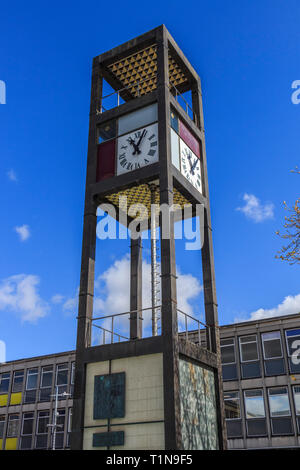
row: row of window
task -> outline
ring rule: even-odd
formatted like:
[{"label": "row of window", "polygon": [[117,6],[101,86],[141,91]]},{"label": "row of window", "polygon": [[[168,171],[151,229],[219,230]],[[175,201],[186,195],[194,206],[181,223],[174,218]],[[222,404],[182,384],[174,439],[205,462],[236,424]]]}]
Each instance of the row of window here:
[{"label": "row of window", "polygon": [[[260,334],[256,334],[238,337],[238,343],[239,357],[241,365],[241,378],[247,378],[260,377],[262,374],[260,362],[259,347],[258,342],[260,337],[264,364],[264,373],[266,376],[286,374],[286,370],[284,358],[283,343],[280,330]],[[235,338],[223,338],[221,341],[221,354],[223,370],[223,380],[238,380],[237,361],[237,351]],[[289,370],[290,373],[300,373],[300,329],[285,330],[286,351],[288,356]]]},{"label": "row of window", "polygon": [[[26,371],[26,378],[23,402],[26,403],[34,403],[36,400],[41,401],[49,401],[53,398],[52,387],[54,371],[53,366],[42,366],[40,373],[40,381],[39,378],[39,368],[31,368]],[[58,393],[58,398],[61,399],[67,394],[69,384],[71,385],[69,394],[73,394],[74,374],[74,367],[75,363],[73,362],[71,366],[71,370],[70,372],[68,363],[56,365],[54,385]],[[16,371],[12,374],[9,372],[0,374],[0,394],[8,394],[10,388],[11,374],[12,378],[11,393],[19,393],[23,391],[25,376],[24,370],[20,371]],[[0,401],[0,406],[6,406],[7,401]],[[39,389],[39,394],[36,393]]]},{"label": "row of window", "polygon": [[[292,416],[289,396],[287,387],[276,387],[267,389],[267,394],[272,434],[279,435],[294,434],[291,416]],[[247,436],[252,436],[263,435],[267,433],[266,420],[266,411],[264,393],[262,389],[257,389],[253,390],[243,390],[244,408],[244,415],[246,420]],[[240,393],[237,391],[224,392],[225,414],[227,425],[228,437],[237,437],[242,434],[241,417],[242,419]],[[292,390],[298,429],[298,434],[300,434],[300,386],[293,386]],[[234,421],[238,421],[237,425]]]},{"label": "row of window", "polygon": [[[50,421],[50,414],[49,410],[43,411],[38,411],[36,419],[36,426],[34,426],[35,420],[34,412],[23,413],[21,420],[19,414],[10,414],[8,417],[6,432],[6,441],[14,438],[18,438],[20,433],[19,449],[29,449],[33,448],[40,449],[46,449],[48,446],[48,434],[51,433],[51,448],[53,445],[54,434],[55,436],[55,449],[64,448],[64,441],[65,429],[67,429],[67,440],[65,445],[69,446],[69,436],[71,431],[72,411],[72,407],[68,410],[64,409],[58,409],[56,419],[56,433],[53,432],[55,419],[54,415],[55,411],[53,411],[51,424]],[[6,418],[4,414],[0,418],[0,440],[4,439],[5,420]]]}]

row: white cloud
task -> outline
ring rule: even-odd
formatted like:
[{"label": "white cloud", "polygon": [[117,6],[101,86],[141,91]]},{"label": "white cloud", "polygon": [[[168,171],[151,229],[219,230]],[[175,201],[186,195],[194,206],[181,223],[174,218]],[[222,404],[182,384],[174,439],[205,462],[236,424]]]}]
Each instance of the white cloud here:
[{"label": "white cloud", "polygon": [[77,313],[78,307],[78,302],[79,288],[77,288],[76,293],[74,296],[74,297],[69,298],[65,301],[63,305],[63,309],[64,311],[68,311],[73,313]]},{"label": "white cloud", "polygon": [[64,301],[64,296],[60,294],[57,294],[52,296],[51,301],[54,304],[58,304],[62,303],[63,299]]},{"label": "white cloud", "polygon": [[18,181],[17,176],[14,170],[12,169],[10,169],[7,173],[7,175],[10,180],[14,182],[17,182]]},{"label": "white cloud", "polygon": [[257,223],[262,222],[268,219],[272,219],[274,216],[274,203],[269,202],[262,204],[259,198],[252,194],[244,193],[243,199],[245,202],[245,206],[241,207],[235,209],[244,213],[246,217],[252,220]]},{"label": "white cloud", "polygon": [[17,232],[19,236],[21,241],[25,241],[29,238],[31,234],[30,235],[30,230],[28,225],[23,225],[21,226],[17,226],[14,228],[16,232]]},{"label": "white cloud", "polygon": [[0,310],[11,310],[18,314],[23,321],[34,322],[43,317],[49,312],[49,304],[40,298],[37,288],[40,282],[39,276],[22,274],[19,275],[15,275],[3,280],[0,284]]},{"label": "white cloud", "polygon": [[300,313],[300,294],[294,296],[288,295],[290,296],[285,297],[283,301],[275,307],[270,309],[265,309],[261,308],[251,313],[248,318],[235,318],[235,322],[258,320],[280,316],[292,314]]}]

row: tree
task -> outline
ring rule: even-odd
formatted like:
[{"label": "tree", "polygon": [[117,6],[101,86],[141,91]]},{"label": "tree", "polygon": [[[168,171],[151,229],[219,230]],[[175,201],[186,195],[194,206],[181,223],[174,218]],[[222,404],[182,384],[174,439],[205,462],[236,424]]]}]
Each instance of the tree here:
[{"label": "tree", "polygon": [[[288,244],[282,247],[281,249],[275,257],[284,261],[287,261],[290,265],[296,264],[300,264],[300,198],[298,198],[292,208],[288,207],[284,200],[285,211],[286,209],[290,215],[285,216],[285,222],[283,227],[287,230],[283,234],[277,230],[276,234],[282,238],[288,240]],[[300,170],[297,166],[294,170],[290,170],[294,173],[300,174]]]}]

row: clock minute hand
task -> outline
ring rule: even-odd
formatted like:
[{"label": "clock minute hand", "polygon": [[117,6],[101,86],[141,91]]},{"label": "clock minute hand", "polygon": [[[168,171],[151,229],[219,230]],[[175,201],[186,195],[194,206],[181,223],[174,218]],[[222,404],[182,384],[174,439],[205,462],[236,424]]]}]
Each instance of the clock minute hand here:
[{"label": "clock minute hand", "polygon": [[198,162],[198,161],[197,157],[194,163],[191,168],[191,170],[194,170]]}]

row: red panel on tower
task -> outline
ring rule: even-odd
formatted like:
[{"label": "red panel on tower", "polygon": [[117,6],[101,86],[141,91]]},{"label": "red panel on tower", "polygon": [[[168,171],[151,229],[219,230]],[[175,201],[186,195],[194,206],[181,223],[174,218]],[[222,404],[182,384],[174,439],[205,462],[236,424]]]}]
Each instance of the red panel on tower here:
[{"label": "red panel on tower", "polygon": [[106,178],[113,177],[115,174],[115,154],[116,140],[109,140],[111,141],[104,142],[98,145],[97,164],[97,173],[96,180],[97,182]]},{"label": "red panel on tower", "polygon": [[185,125],[180,121],[179,122],[179,134],[182,139],[194,153],[196,155],[200,158],[200,148],[198,140],[194,137]]}]

